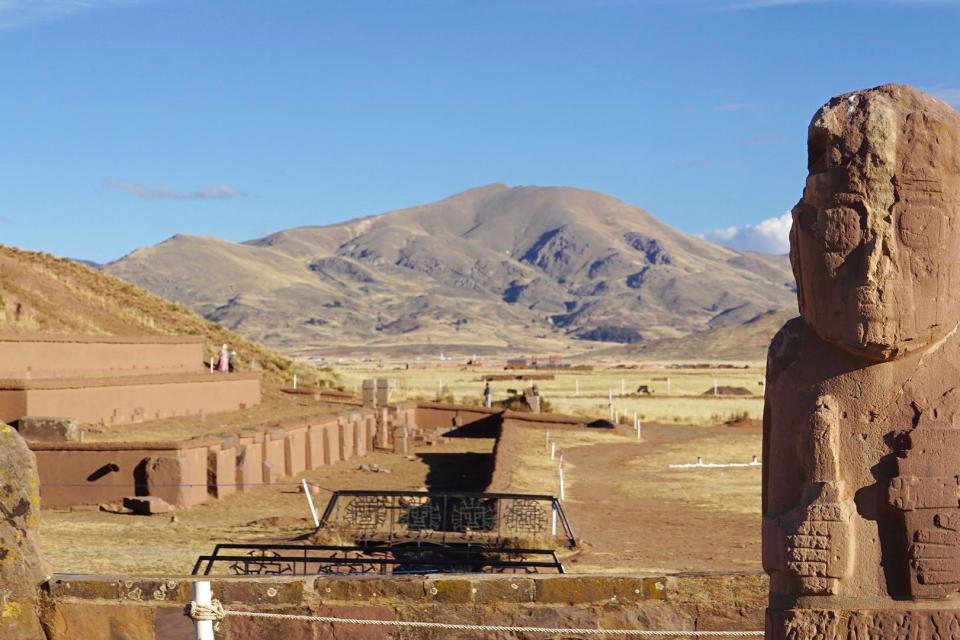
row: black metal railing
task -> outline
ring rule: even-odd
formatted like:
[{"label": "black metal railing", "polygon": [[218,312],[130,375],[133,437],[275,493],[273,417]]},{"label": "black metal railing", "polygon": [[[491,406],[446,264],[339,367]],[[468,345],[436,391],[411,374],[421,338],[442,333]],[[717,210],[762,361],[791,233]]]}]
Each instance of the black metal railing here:
[{"label": "black metal railing", "polygon": [[243,576],[266,575],[404,575],[442,573],[538,573],[546,571],[564,573],[564,568],[553,549],[519,549],[466,546],[452,547],[419,543],[398,544],[377,547],[357,546],[237,543],[216,544],[212,554],[199,556],[193,569],[193,575],[210,575],[219,572]]},{"label": "black metal railing", "polygon": [[443,543],[457,541],[479,541],[496,548],[515,546],[530,546],[516,543],[531,540],[549,542],[548,546],[555,546],[558,541],[569,547],[574,547],[578,544],[560,501],[549,495],[497,493],[348,490],[339,490],[332,494],[320,521],[319,529],[331,529],[359,541],[431,540]]}]

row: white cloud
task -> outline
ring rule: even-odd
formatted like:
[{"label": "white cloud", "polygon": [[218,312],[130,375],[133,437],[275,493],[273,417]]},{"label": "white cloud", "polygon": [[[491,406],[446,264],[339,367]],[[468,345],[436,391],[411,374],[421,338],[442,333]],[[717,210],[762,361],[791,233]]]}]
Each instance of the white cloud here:
[{"label": "white cloud", "polygon": [[152,187],[135,181],[119,180],[107,180],[102,183],[104,187],[123,191],[144,199],[153,200],[217,199],[228,199],[244,195],[242,191],[234,187],[225,184],[207,186],[188,192],[177,191],[166,186]]},{"label": "white cloud", "polygon": [[95,9],[136,4],[145,2],[150,0],[0,0],[0,30],[15,28],[35,23],[59,18],[85,10]]},{"label": "white cloud", "polygon": [[788,212],[779,216],[766,219],[758,223],[714,229],[701,234],[704,239],[739,250],[748,250],[776,254],[783,254],[789,252],[789,234],[792,223],[792,214]]}]

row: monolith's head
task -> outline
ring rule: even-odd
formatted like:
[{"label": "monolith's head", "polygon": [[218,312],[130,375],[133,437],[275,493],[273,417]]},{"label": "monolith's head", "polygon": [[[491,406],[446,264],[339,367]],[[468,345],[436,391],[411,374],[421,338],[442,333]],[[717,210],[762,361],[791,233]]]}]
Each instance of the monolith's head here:
[{"label": "monolith's head", "polygon": [[808,176],[802,199],[793,210],[791,260],[796,277],[801,315],[819,336],[850,352],[874,361],[889,360],[929,346],[952,331],[960,320],[960,115],[945,103],[906,86],[886,85],[834,98],[817,112],[808,130]]}]

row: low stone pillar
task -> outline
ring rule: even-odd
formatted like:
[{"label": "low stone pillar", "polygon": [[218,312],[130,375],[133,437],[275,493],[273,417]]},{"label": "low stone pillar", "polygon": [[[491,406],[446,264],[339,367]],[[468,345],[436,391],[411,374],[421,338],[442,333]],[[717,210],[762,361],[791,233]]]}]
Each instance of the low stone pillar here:
[{"label": "low stone pillar", "polygon": [[324,446],[324,435],[325,427],[322,425],[311,425],[308,429],[306,440],[306,458],[305,462],[307,470],[314,470],[327,463],[325,459]]},{"label": "low stone pillar", "polygon": [[208,451],[208,492],[218,498],[222,498],[237,492],[237,453],[234,448],[218,449],[211,447]]},{"label": "low stone pillar", "polygon": [[409,433],[409,429],[405,426],[400,425],[395,427],[393,431],[393,436],[394,452],[398,454],[406,454],[410,452]]},{"label": "low stone pillar", "polygon": [[42,639],[46,637],[40,625],[38,604],[39,586],[48,578],[49,568],[40,555],[37,532],[40,508],[40,484],[35,457],[19,434],[5,423],[0,423],[0,487],[4,488],[0,493],[0,590],[2,594],[2,608],[0,612],[0,638]]},{"label": "low stone pillar", "polygon": [[383,378],[378,378],[376,381],[376,406],[385,407],[390,404],[391,396],[395,386],[393,379]]},{"label": "low stone pillar", "polygon": [[362,381],[362,402],[364,408],[374,408],[377,406],[376,381],[372,379],[366,379]]},{"label": "low stone pillar", "polygon": [[391,430],[389,409],[383,408],[378,410],[377,421],[377,428],[374,442],[375,448],[386,449],[390,447],[390,430]]},{"label": "low stone pillar", "polygon": [[247,444],[241,446],[237,454],[237,481],[238,489],[242,491],[247,491],[259,485],[263,482],[263,450],[262,444],[255,443]]}]

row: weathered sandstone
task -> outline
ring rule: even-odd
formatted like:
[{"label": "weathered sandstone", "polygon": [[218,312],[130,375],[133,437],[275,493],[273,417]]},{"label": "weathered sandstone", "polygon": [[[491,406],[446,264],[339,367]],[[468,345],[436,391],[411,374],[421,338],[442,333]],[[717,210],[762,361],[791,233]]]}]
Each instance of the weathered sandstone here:
[{"label": "weathered sandstone", "polygon": [[960,622],[960,472],[960,266],[960,115],[946,104],[909,87],[888,85],[835,97],[816,114],[809,128],[809,174],[803,196],[793,211],[791,259],[797,280],[801,318],[788,322],[775,338],[769,350],[764,427],[763,530],[764,566],[771,578],[767,639],[955,638]]}]

